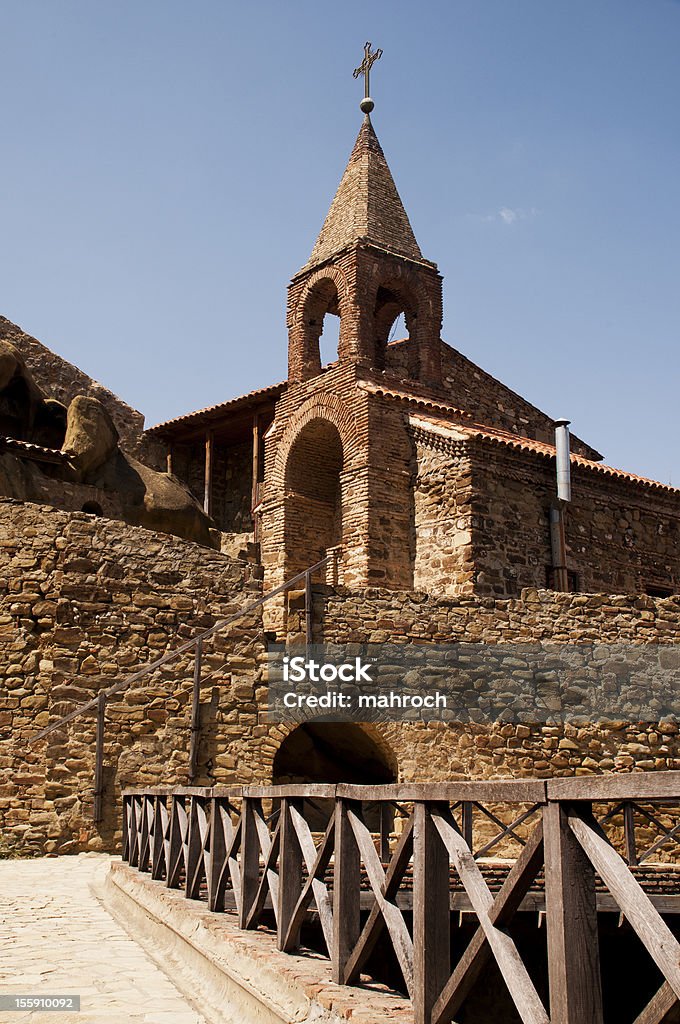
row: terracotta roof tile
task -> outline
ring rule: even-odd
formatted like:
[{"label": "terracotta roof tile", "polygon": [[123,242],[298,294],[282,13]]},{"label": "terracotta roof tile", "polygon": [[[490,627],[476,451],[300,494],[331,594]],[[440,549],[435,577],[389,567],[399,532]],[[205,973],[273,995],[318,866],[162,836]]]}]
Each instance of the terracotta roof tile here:
[{"label": "terracotta roof tile", "polygon": [[258,389],[218,404],[203,408],[158,424],[148,429],[147,434],[161,434],[167,429],[185,425],[189,425],[199,422],[203,418],[217,418],[223,413],[229,413],[235,410],[240,406],[245,406],[258,400],[275,399],[285,390],[288,382],[282,382]]},{"label": "terracotta roof tile", "polygon": [[[523,437],[511,433],[476,424],[449,423],[451,438],[460,439],[461,434],[470,437],[505,445],[514,449],[551,458],[555,457],[555,446]],[[680,488],[678,488],[589,459],[571,452],[571,464],[611,477],[637,483],[673,494],[680,494]],[[421,422],[426,430],[429,423],[441,433],[441,428],[446,426],[441,419],[418,416],[417,420]]]},{"label": "terracotta roof tile", "polygon": [[54,449],[9,437],[0,437],[0,455],[5,451],[38,461],[45,461],[54,463],[67,462],[69,457],[59,449]]},{"label": "terracotta roof tile", "polygon": [[367,381],[361,381],[357,383],[360,389],[384,398],[408,402],[419,407],[439,411],[462,418],[468,421],[472,419],[471,414],[456,407],[429,397],[417,394],[413,392],[387,387]]}]

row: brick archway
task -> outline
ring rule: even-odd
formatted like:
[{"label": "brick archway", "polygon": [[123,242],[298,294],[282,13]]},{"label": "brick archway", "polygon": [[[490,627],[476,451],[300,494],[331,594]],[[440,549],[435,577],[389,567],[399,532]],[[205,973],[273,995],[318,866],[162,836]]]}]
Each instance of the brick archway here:
[{"label": "brick archway", "polygon": [[288,323],[289,331],[289,380],[294,381],[306,380],[321,372],[320,339],[326,314],[340,317],[339,357],[344,356],[348,344],[347,317],[349,302],[349,292],[347,280],[341,270],[335,266],[328,266],[321,269],[311,275],[294,295],[294,304],[289,311]]},{"label": "brick archway", "polygon": [[[385,369],[385,351],[391,326],[400,314],[404,314],[408,335],[407,349],[408,355],[408,374],[411,379],[426,380],[431,378],[437,363],[438,339],[441,326],[441,312],[433,307],[433,297],[418,276],[408,268],[391,268],[391,272],[380,278],[371,297],[371,305],[373,312],[371,327],[371,360],[374,366],[380,369]],[[432,352],[433,346],[437,348],[437,352]]]},{"label": "brick archway", "polygon": [[309,398],[290,418],[277,449],[276,458],[272,475],[272,484],[275,491],[280,492],[285,486],[286,469],[291,449],[302,431],[308,424],[317,419],[327,421],[335,427],[341,440],[345,468],[349,470],[354,468],[358,465],[360,453],[360,441],[354,416],[339,396],[331,393],[320,393]]},{"label": "brick archway", "polygon": [[286,561],[286,574],[290,576],[321,560],[332,550],[341,546],[343,539],[343,500],[341,478],[344,465],[344,455],[341,437],[335,425],[327,419],[318,417],[311,420],[300,430],[289,451],[284,480],[285,496],[284,546]]},{"label": "brick archway", "polygon": [[354,415],[336,394],[323,393],[311,397],[290,420],[278,447],[271,479],[271,494],[282,512],[283,571],[288,578],[324,557],[329,548],[341,547],[343,558],[338,578],[347,580],[346,572],[361,558],[361,535],[366,532],[367,505],[355,483],[367,453],[362,451]]}]

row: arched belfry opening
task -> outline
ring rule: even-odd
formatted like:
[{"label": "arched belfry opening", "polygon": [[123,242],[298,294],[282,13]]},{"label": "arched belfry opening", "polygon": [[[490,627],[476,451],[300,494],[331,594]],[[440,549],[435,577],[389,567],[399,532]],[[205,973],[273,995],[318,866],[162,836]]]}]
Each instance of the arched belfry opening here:
[{"label": "arched belfry opening", "polygon": [[372,362],[374,367],[381,370],[390,368],[387,363],[387,347],[391,340],[397,340],[393,329],[398,325],[404,325],[406,337],[401,331],[398,339],[403,342],[404,352],[401,361],[403,372],[412,379],[420,379],[420,364],[418,348],[416,343],[418,320],[418,306],[416,300],[409,291],[392,282],[388,282],[379,286],[377,290],[373,318],[373,345]]},{"label": "arched belfry opening", "polygon": [[288,322],[289,334],[289,376],[291,380],[302,381],[315,377],[321,372],[322,366],[339,359],[344,337],[343,315],[345,311],[347,282],[337,267],[324,267],[302,275],[293,281],[289,294]]},{"label": "arched belfry opening", "polygon": [[285,479],[285,537],[286,573],[290,576],[307,568],[325,557],[329,550],[343,544],[343,520],[341,475],[344,461],[343,446],[339,432],[334,424],[321,418],[314,418],[302,428],[292,444],[286,464]]},{"label": "arched belfry opening", "polygon": [[409,337],[407,365],[397,371],[434,387],[441,382],[440,339],[442,309],[441,280],[436,265],[423,257],[369,117],[365,118],[337,191],[307,263],[290,282],[288,304],[289,350],[289,381],[300,384],[320,373],[322,365],[334,360],[327,351],[320,358],[319,343],[326,314],[341,315],[338,349],[338,361],[394,372],[396,368],[386,365],[385,350],[392,324],[401,313],[405,316]]},{"label": "arched belfry opening", "polygon": [[[339,322],[341,315],[340,304],[337,286],[333,278],[327,278],[318,281],[310,290],[306,297],[302,311],[303,327],[303,348],[307,370],[312,375],[319,372],[323,364],[333,361],[337,358],[337,344],[334,352],[328,352],[328,344],[322,345],[322,336],[327,343],[328,335],[339,337]],[[329,322],[331,319],[336,321],[335,325]]]},{"label": "arched belfry opening", "polygon": [[396,782],[397,768],[391,753],[360,725],[347,723],[305,723],[294,729],[285,739],[275,755],[272,784],[312,782],[332,784],[343,783],[373,785]]}]

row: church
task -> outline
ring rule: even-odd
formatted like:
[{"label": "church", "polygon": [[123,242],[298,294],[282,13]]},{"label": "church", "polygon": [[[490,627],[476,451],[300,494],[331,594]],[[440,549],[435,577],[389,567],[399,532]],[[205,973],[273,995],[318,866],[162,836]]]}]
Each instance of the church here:
[{"label": "church", "polygon": [[[394,643],[676,643],[680,621],[680,490],[609,466],[597,450],[441,340],[443,277],[421,251],[371,120],[373,102],[365,96],[357,139],[313,249],[287,289],[288,379],[145,429],[142,414],[8,321],[0,317],[0,564],[7,584],[0,594],[2,713],[0,738],[18,745],[6,762],[17,772],[0,806],[9,830],[34,849],[115,848],[120,838],[119,797],[125,785],[242,784],[291,781],[372,783],[666,769],[677,766],[678,729],[674,722],[528,723],[471,725],[432,723],[281,724],[267,719],[267,687],[262,668],[267,642]],[[147,674],[202,631],[232,619],[244,616],[207,655],[211,672],[204,678],[190,664],[191,652],[149,681]],[[93,820],[94,726],[89,711],[103,693],[111,725],[97,733],[109,768],[97,777]],[[323,363],[319,341],[328,317],[339,319],[337,359]],[[25,775],[26,751],[37,735],[36,771]],[[403,317],[407,337],[391,337]]]},{"label": "church", "polygon": [[[123,855],[108,874],[106,898],[127,927],[158,942],[153,956],[179,976],[186,963],[192,1010],[214,998],[220,1021],[233,996],[237,1020],[386,1020],[438,1024],[455,1020],[557,1022],[670,1021],[678,1008],[677,879],[679,744],[677,682],[680,617],[680,489],[608,466],[599,452],[441,339],[443,283],[437,267],[420,249],[371,119],[368,73],[376,55],[365,44],[363,122],[315,245],[287,289],[288,379],[145,429],[141,413],[0,316],[0,858],[94,852]],[[415,673],[386,658],[391,684],[388,712],[348,718],[275,716],[272,646],[337,644],[346,652],[377,644],[423,656]],[[473,666],[452,718],[393,714],[407,700],[436,702],[430,659],[438,646],[450,681],[454,654]],[[329,317],[339,320],[337,359],[323,361],[320,341]],[[566,650],[567,672],[552,671],[546,646]],[[499,682],[492,714],[479,691]],[[538,649],[538,669],[527,670],[522,649]],[[140,1003],[147,996],[144,971],[133,978]],[[242,947],[225,943],[223,912]],[[572,696],[594,714],[570,714]]]},{"label": "church", "polygon": [[[266,585],[272,587],[335,551],[334,581],[352,587],[378,586],[436,594],[510,597],[527,588],[669,596],[680,590],[680,490],[607,466],[595,448],[572,435],[570,456],[572,492],[568,507],[556,507],[555,421],[441,340],[442,282],[436,264],[422,255],[370,118],[366,113],[336,195],[307,262],[292,278],[288,292],[288,380],[156,426],[146,433],[165,446],[169,468],[189,487],[223,534],[253,534],[259,547]],[[322,366],[319,343],[326,317],[340,318],[337,360]],[[551,539],[551,511],[558,512],[563,539],[562,557]],[[403,314],[408,337],[389,341],[394,323]]]},{"label": "church", "polygon": [[[7,435],[0,461],[0,493],[103,515],[181,535],[233,553],[251,542],[250,555],[261,564],[266,590],[325,558],[328,582],[354,587],[376,586],[450,596],[475,595],[507,599],[527,588],[667,597],[680,591],[680,490],[606,465],[599,452],[538,409],[442,340],[442,279],[434,262],[423,256],[371,121],[372,99],[362,101],[363,121],[336,194],[307,261],[287,288],[288,378],[144,430],[142,416],[4,319],[0,319],[0,341],[14,346],[25,367],[6,370],[0,385],[0,433]],[[92,408],[89,426],[68,425],[66,403],[83,394],[101,402],[111,422],[100,458],[73,448],[73,437],[94,431]],[[564,454],[572,491],[567,502],[556,491],[555,426],[570,449]],[[340,319],[337,359],[323,366],[319,342],[328,317]],[[115,433],[127,465],[111,465]],[[395,324],[405,322],[407,337],[391,340]],[[36,406],[34,379],[44,393]]]}]

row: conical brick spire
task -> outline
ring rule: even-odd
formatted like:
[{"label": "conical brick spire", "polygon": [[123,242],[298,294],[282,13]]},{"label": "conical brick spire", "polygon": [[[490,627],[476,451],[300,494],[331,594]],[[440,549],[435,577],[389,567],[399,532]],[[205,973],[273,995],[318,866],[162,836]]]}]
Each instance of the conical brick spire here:
[{"label": "conical brick spire", "polygon": [[318,264],[350,245],[362,240],[414,260],[422,260],[422,255],[368,114],[366,115],[339,186],[309,260],[307,266]]}]

